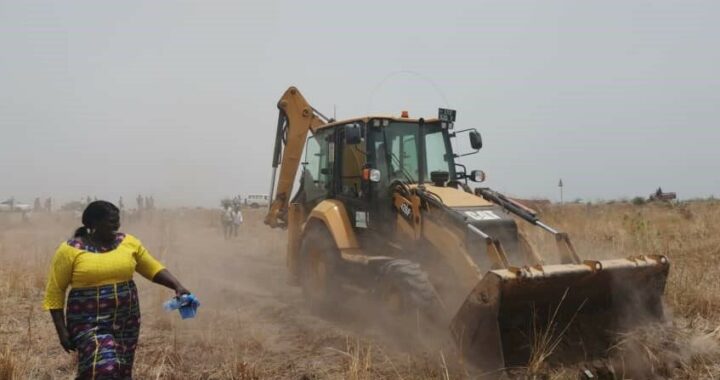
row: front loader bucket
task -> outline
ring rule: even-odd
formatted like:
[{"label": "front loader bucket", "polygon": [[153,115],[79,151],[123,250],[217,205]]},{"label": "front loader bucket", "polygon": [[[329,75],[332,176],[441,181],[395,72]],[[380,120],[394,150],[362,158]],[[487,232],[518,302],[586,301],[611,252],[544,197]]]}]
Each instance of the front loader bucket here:
[{"label": "front loader bucket", "polygon": [[452,320],[451,331],[466,360],[486,372],[517,366],[527,366],[533,349],[537,350],[537,336],[555,335],[549,340],[559,339],[564,332],[563,345],[568,344],[570,330],[579,334],[580,355],[588,355],[589,347],[603,345],[604,353],[608,348],[610,332],[625,329],[644,321],[663,319],[662,297],[670,264],[665,256],[641,256],[632,258],[601,261],[586,261],[582,264],[567,264],[505,269],[489,271],[475,287]]}]

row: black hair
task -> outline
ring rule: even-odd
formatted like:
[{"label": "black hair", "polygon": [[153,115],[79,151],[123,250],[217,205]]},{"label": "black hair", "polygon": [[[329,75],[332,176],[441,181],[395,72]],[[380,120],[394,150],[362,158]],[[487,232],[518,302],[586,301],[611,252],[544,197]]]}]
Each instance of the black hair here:
[{"label": "black hair", "polygon": [[119,214],[119,210],[115,205],[110,202],[100,200],[89,203],[83,212],[82,217],[82,223],[83,225],[75,230],[74,237],[86,237],[89,233],[89,229],[94,227],[99,222],[109,217],[110,216]]}]

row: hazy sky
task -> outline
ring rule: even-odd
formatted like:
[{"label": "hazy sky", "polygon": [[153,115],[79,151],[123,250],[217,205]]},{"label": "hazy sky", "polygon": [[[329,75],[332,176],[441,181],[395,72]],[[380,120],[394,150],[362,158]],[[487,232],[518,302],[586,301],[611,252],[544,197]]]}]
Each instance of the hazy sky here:
[{"label": "hazy sky", "polygon": [[115,201],[122,194],[129,205],[138,193],[154,194],[158,205],[216,205],[220,197],[233,193],[268,192],[277,99],[289,85],[297,85],[315,107],[330,115],[335,104],[338,118],[409,110],[412,116],[436,116],[439,105],[458,109],[457,128],[476,127],[483,133],[485,148],[464,162],[486,171],[489,186],[518,196],[558,198],[557,179],[564,178],[566,199],[596,199],[646,195],[661,185],[685,198],[720,194],[720,47],[720,1],[507,1],[258,1],[58,1],[0,0],[0,199],[12,195],[26,201],[50,195],[65,201],[89,194]]}]

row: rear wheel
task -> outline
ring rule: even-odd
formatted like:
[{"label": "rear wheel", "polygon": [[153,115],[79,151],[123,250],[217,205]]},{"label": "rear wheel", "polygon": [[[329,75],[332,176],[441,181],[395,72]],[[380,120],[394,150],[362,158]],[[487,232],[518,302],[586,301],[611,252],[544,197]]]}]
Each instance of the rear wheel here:
[{"label": "rear wheel", "polygon": [[339,251],[335,244],[334,240],[327,229],[323,226],[315,224],[309,227],[303,239],[300,250],[301,262],[301,283],[304,297],[313,311],[324,313],[333,308],[338,300],[340,282],[338,281]]}]

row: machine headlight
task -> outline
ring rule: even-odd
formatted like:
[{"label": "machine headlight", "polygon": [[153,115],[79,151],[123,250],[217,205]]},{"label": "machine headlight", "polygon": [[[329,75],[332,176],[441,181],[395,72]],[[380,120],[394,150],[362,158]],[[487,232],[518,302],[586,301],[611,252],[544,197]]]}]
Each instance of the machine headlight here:
[{"label": "machine headlight", "polygon": [[369,180],[372,182],[380,182],[381,176],[381,171],[377,169],[371,169],[369,175]]},{"label": "machine headlight", "polygon": [[486,178],[484,171],[480,170],[473,170],[470,175],[470,179],[474,182],[484,182]]}]

